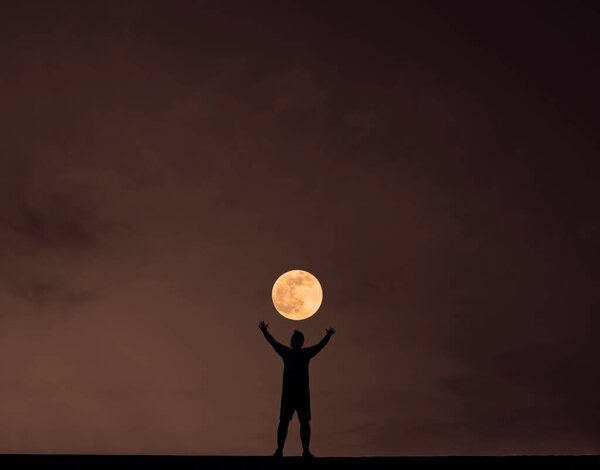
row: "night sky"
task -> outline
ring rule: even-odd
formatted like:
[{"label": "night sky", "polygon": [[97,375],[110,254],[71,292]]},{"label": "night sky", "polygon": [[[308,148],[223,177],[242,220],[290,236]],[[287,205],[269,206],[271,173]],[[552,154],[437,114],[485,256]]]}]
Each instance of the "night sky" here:
[{"label": "night sky", "polygon": [[[269,455],[275,450],[283,364],[261,335],[258,324],[263,319],[276,339],[287,345],[294,328],[304,331],[307,346],[318,342],[329,326],[338,331],[311,365],[312,449],[316,456],[600,453],[599,235],[598,206],[599,12],[597,2],[267,2],[182,1],[5,2],[0,23],[0,453],[123,453]],[[309,271],[321,281],[325,300],[316,315],[299,323],[276,314],[270,292],[277,276],[293,268]],[[285,449],[287,455],[301,452],[297,419],[293,419]]]}]

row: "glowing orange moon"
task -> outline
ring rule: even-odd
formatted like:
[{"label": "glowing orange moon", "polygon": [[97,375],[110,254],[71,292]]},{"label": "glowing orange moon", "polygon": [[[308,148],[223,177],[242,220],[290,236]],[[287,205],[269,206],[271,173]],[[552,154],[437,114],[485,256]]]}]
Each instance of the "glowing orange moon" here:
[{"label": "glowing orange moon", "polygon": [[299,270],[291,270],[281,275],[276,281],[273,286],[272,293],[272,300],[277,311],[286,318],[293,320],[302,320],[310,317],[316,313],[322,302],[323,296],[323,292],[320,284],[316,277],[307,271]]}]

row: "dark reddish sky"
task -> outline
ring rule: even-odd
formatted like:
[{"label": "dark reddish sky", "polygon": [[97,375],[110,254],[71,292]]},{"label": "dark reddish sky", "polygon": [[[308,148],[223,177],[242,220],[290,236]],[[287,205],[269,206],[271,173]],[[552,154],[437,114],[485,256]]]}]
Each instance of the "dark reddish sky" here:
[{"label": "dark reddish sky", "polygon": [[[0,42],[0,452],[265,454],[274,451],[283,365],[259,333],[258,322],[265,319],[275,337],[287,343],[293,328],[303,329],[308,344],[318,341],[327,326],[339,331],[311,367],[314,452],[318,455],[392,455],[600,453],[598,247],[598,17],[595,2],[471,2],[407,2],[400,6],[311,2],[56,2],[4,4]],[[313,272],[324,286],[324,304],[316,316],[299,324],[277,316],[270,298],[271,285],[282,272],[297,268]],[[292,455],[300,450],[296,420],[286,448]]]}]

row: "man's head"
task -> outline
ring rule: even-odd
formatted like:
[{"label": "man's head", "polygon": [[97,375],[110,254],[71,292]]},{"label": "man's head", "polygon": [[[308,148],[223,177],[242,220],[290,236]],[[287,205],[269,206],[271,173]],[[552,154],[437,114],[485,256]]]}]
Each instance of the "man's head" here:
[{"label": "man's head", "polygon": [[295,329],[291,338],[291,347],[294,349],[301,349],[303,345],[304,340],[304,336],[300,331],[296,330]]}]

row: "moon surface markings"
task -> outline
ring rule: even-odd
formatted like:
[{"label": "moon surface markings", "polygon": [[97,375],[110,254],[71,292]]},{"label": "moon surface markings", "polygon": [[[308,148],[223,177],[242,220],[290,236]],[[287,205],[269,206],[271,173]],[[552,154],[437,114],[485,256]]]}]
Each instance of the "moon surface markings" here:
[{"label": "moon surface markings", "polygon": [[275,307],[280,314],[288,319],[299,320],[305,319],[313,315],[318,309],[322,301],[323,295],[321,285],[315,276],[308,272],[300,270],[293,270],[285,273],[278,278],[273,287],[272,296]]}]

